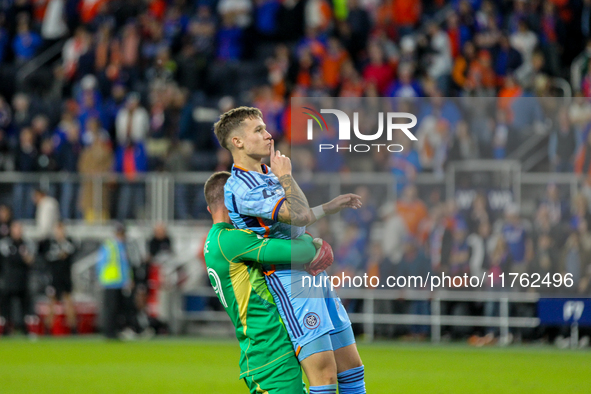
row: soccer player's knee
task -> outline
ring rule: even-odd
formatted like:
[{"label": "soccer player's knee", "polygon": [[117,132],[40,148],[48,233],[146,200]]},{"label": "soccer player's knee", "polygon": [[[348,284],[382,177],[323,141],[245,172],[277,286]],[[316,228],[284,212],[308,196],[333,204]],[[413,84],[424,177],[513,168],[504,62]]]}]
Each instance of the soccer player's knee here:
[{"label": "soccer player's knee", "polygon": [[350,369],[359,367],[363,366],[363,363],[360,357],[356,357],[358,358],[353,359],[350,364]]},{"label": "soccer player's knee", "polygon": [[337,374],[336,367],[334,368],[326,368],[320,371],[318,378],[320,379],[323,385],[326,385],[337,384]]},{"label": "soccer player's knee", "polygon": [[315,385],[329,385],[337,383],[337,368],[334,359],[330,360],[324,354],[313,358],[309,358],[304,368],[311,383]]},{"label": "soccer player's knee", "polygon": [[337,384],[337,370],[336,365],[333,361],[332,363],[328,362],[329,363],[324,363],[318,368],[317,373],[317,377],[322,383],[324,385]]}]

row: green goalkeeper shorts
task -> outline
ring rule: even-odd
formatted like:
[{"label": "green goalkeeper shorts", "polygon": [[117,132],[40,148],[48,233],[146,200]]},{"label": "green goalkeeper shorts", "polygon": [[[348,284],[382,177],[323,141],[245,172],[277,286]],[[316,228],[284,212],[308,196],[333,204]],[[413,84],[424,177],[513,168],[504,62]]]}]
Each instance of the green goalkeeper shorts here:
[{"label": "green goalkeeper shorts", "polygon": [[251,394],[306,394],[307,392],[302,379],[302,371],[300,365],[295,357],[286,357],[285,361],[281,364],[244,378],[244,380],[249,389]]}]

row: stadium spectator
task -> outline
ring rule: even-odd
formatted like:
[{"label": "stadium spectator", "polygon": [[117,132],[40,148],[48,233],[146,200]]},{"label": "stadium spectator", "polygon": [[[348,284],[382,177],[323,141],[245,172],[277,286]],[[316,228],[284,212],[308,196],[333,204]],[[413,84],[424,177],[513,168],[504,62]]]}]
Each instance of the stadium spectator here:
[{"label": "stadium spectator", "polygon": [[[465,274],[470,274],[470,259],[471,251],[467,241],[468,232],[468,228],[466,224],[463,220],[457,220],[454,226],[452,234],[453,238],[450,259],[450,264],[448,268],[449,275],[458,276],[462,276]],[[460,286],[452,283],[452,287],[464,287],[468,284],[464,283]]]},{"label": "stadium spectator", "polygon": [[71,238],[67,237],[65,227],[63,222],[58,222],[54,228],[53,235],[49,241],[49,244],[43,256],[48,265],[50,277],[50,283],[46,289],[46,293],[49,298],[49,310],[45,324],[49,331],[53,328],[55,308],[58,301],[62,301],[66,317],[66,322],[72,335],[77,333],[76,314],[74,303],[72,296],[72,273],[73,257],[76,251],[76,248]]},{"label": "stadium spectator", "polygon": [[531,31],[526,19],[522,18],[517,23],[517,29],[509,38],[511,45],[521,54],[523,61],[522,67],[524,66],[530,66],[535,47],[538,43],[538,39],[534,32]]},{"label": "stadium spectator", "polygon": [[396,210],[404,221],[408,230],[409,234],[416,237],[418,233],[420,223],[427,217],[428,213],[427,209],[423,201],[418,196],[416,185],[409,185],[404,188],[401,198],[396,203]]},{"label": "stadium spectator", "polygon": [[426,48],[429,53],[429,65],[427,68],[427,75],[435,81],[438,89],[442,92],[448,92],[449,90],[452,65],[451,46],[447,35],[439,26],[436,22],[430,21],[427,25],[428,40]]},{"label": "stadium spectator", "polygon": [[[186,172],[189,170],[189,162],[192,151],[192,146],[190,143],[174,141],[169,148],[168,153],[164,160],[163,166],[164,170],[172,174]],[[182,220],[186,220],[192,217],[193,211],[189,205],[190,197],[188,193],[190,186],[183,182],[175,182],[174,190],[175,200],[175,217]]]},{"label": "stadium spectator", "polygon": [[[99,182],[94,181],[90,176],[95,175],[103,175],[109,173],[113,167],[113,156],[111,148],[101,140],[97,130],[91,133],[91,144],[82,149],[78,164],[78,170],[82,176],[86,175],[88,178],[84,179],[81,186],[79,206],[86,221],[92,222],[99,220],[106,220],[109,216],[109,190],[104,179]],[[94,199],[96,194],[100,195],[100,203]],[[102,189],[98,192],[96,188]]]},{"label": "stadium spectator", "polygon": [[92,116],[87,117],[82,134],[80,137],[80,140],[84,146],[92,145],[93,139],[97,136],[104,144],[111,144],[111,139],[109,133],[102,127],[101,122],[99,118],[91,115]]},{"label": "stadium spectator", "polygon": [[[488,259],[487,276],[492,275],[492,281],[485,281],[485,285],[489,288],[490,291],[503,291],[503,285],[501,276],[508,272],[512,266],[512,259],[506,243],[503,237],[501,235],[497,240],[489,260]],[[489,317],[499,316],[500,302],[490,300],[485,302],[484,307],[484,316]],[[488,327],[486,342],[491,343],[496,335],[498,335],[498,327]]]},{"label": "stadium spectator", "polygon": [[[38,171],[38,151],[36,147],[33,133],[30,128],[25,128],[20,131],[19,140],[20,144],[17,153],[15,164],[15,169],[20,172],[29,173]],[[14,186],[13,195],[13,205],[15,214],[15,218],[20,219],[33,217],[34,206],[30,196],[33,189],[31,184],[23,183],[18,183]]]},{"label": "stadium spectator", "polygon": [[362,272],[365,272],[367,268],[365,264],[365,251],[366,241],[357,224],[353,223],[349,223],[346,228],[343,236],[339,245],[335,250],[335,259],[337,262],[338,272],[343,272],[347,275],[351,276],[358,275]]},{"label": "stadium spectator", "polygon": [[355,189],[355,194],[359,195],[363,205],[361,208],[354,210],[348,210],[343,213],[343,220],[347,223],[355,224],[359,229],[361,238],[363,243],[362,250],[365,255],[371,239],[371,229],[377,218],[377,211],[375,205],[371,199],[370,191],[368,187],[364,186],[360,186]]},{"label": "stadium spectator", "polygon": [[51,136],[51,132],[49,123],[49,119],[45,115],[41,114],[37,114],[32,118],[30,126],[35,138],[35,144],[38,150],[40,150],[42,141],[47,138]]},{"label": "stadium spectator", "polygon": [[500,38],[498,44],[494,49],[495,56],[494,69],[497,76],[497,82],[498,86],[502,86],[504,83],[504,78],[509,75],[513,74],[523,63],[523,59],[521,53],[511,46],[508,36],[503,34]]},{"label": "stadium spectator", "polygon": [[392,174],[395,178],[396,184],[396,190],[400,193],[406,186],[414,181],[417,175],[422,169],[419,155],[410,141],[403,136],[399,136],[396,141],[399,144],[403,146],[402,152],[395,154],[391,154],[388,161],[388,165]]},{"label": "stadium spectator", "polygon": [[23,64],[34,57],[42,44],[42,38],[35,32],[31,30],[29,25],[30,23],[29,18],[23,14],[19,14],[17,17],[17,32],[13,40],[12,45],[15,57],[18,64]]},{"label": "stadium spectator", "polygon": [[58,171],[60,165],[57,160],[54,147],[55,143],[53,139],[49,138],[43,138],[40,143],[40,154],[38,158],[38,167],[40,172],[49,173]]},{"label": "stadium spectator", "polygon": [[560,261],[560,269],[552,271],[551,268],[546,271],[551,272],[561,272],[565,274],[572,274],[573,286],[565,291],[575,293],[579,287],[579,283],[585,273],[585,269],[591,256],[588,254],[588,250],[582,248],[580,236],[578,232],[573,232],[566,241],[562,251],[562,257]]},{"label": "stadium spectator", "polygon": [[145,108],[140,106],[140,97],[138,93],[130,93],[127,98],[125,107],[121,108],[118,113],[115,121],[116,135],[116,141],[119,146],[125,146],[128,141],[135,143],[143,143],[145,140],[148,134],[150,126],[149,115]]},{"label": "stadium spectator", "polygon": [[11,142],[13,142],[8,139],[10,138],[4,130],[0,128],[0,171],[14,171],[14,155]]},{"label": "stadium spectator", "polygon": [[150,239],[148,247],[149,253],[149,259],[151,260],[159,254],[162,253],[173,253],[172,247],[171,240],[167,232],[166,226],[162,223],[159,223],[154,226],[153,233],[153,237]]},{"label": "stadium spectator", "polygon": [[398,28],[398,35],[403,36],[412,33],[413,29],[420,19],[423,8],[422,7],[422,1],[402,0],[387,0],[385,2],[384,9],[380,11],[380,15],[384,15],[385,18],[384,23],[391,23]]},{"label": "stadium spectator", "polygon": [[[570,81],[572,86],[575,91],[581,91],[584,76],[588,73],[589,67],[589,63],[591,60],[591,39],[587,39],[586,45],[584,49],[573,61],[571,65],[570,70],[571,79]],[[590,97],[587,94],[586,97]]]},{"label": "stadium spectator", "polygon": [[[23,234],[21,222],[13,222],[10,227],[10,236],[3,238],[0,242],[0,260],[2,264],[2,268],[4,280],[4,287],[2,297],[2,304],[0,311],[6,322],[7,327],[14,325],[15,329],[27,333],[28,329],[26,322],[29,316],[33,314],[29,289],[29,281],[30,269],[34,261],[34,255],[29,249],[27,244],[23,239]],[[14,301],[18,302],[21,315],[19,319],[14,319],[14,314],[13,305]],[[7,335],[6,327],[4,334]]]},{"label": "stadium spectator", "polygon": [[89,51],[91,46],[91,36],[83,25],[76,28],[75,35],[67,40],[62,50],[63,66],[66,78],[69,80],[73,80],[77,74],[79,61],[81,57]]},{"label": "stadium spectator", "polygon": [[115,171],[123,176],[125,181],[120,185],[118,198],[117,213],[118,220],[123,221],[133,212],[135,218],[139,218],[139,211],[144,205],[145,184],[141,183],[133,182],[137,181],[138,175],[147,171],[147,157],[143,143],[136,143],[129,141],[124,145],[117,148],[115,155]]},{"label": "stadium spectator", "polygon": [[348,10],[346,20],[348,27],[349,35],[349,45],[348,49],[353,56],[358,56],[366,48],[371,28],[371,21],[368,12],[361,6],[361,2],[358,0],[351,0],[347,2]]},{"label": "stadium spectator", "polygon": [[472,41],[466,41],[463,46],[461,55],[456,56],[453,66],[452,73],[452,79],[456,86],[459,90],[463,90],[467,87],[468,79],[468,74],[471,63],[476,60],[476,47]]},{"label": "stadium spectator", "polygon": [[115,227],[115,239],[107,240],[101,247],[98,254],[96,269],[98,280],[103,290],[103,301],[102,305],[104,321],[103,324],[103,334],[108,339],[119,339],[118,332],[121,337],[130,339],[134,336],[130,334],[131,319],[130,317],[131,313],[129,301],[133,285],[131,274],[131,269],[128,252],[126,246],[126,230],[124,226],[120,224]]},{"label": "stadium spectator", "polygon": [[115,124],[117,115],[121,109],[125,106],[126,90],[125,85],[119,82],[115,82],[110,89],[110,95],[106,99],[103,108],[104,119],[105,123],[100,125],[103,127],[109,132],[110,139],[113,143],[116,139],[115,134]]},{"label": "stadium spectator", "polygon": [[479,223],[477,231],[471,232],[467,239],[467,244],[470,249],[470,259],[469,270],[471,275],[481,277],[484,272],[485,272],[489,256],[489,251],[492,240],[491,233],[491,227],[488,221],[481,221]]},{"label": "stadium spectator", "polygon": [[591,122],[591,102],[585,98],[582,92],[577,92],[569,107],[568,112],[570,122],[574,129],[576,137],[576,145],[577,151],[584,141],[584,136],[586,129]]},{"label": "stadium spectator", "polygon": [[5,27],[5,14],[3,13],[1,14],[0,15],[0,63],[1,65],[4,61],[7,54],[7,48],[9,43],[9,37],[7,29]]},{"label": "stadium spectator", "polygon": [[557,129],[553,130],[550,135],[549,150],[549,156],[553,171],[560,172],[572,172],[573,168],[572,164],[576,150],[577,144],[575,132],[571,124],[568,113],[568,109],[563,107],[558,111],[558,122]]},{"label": "stadium spectator", "polygon": [[[421,287],[413,287],[408,278],[420,276],[422,278],[426,278],[431,269],[429,260],[425,255],[422,248],[419,248],[418,241],[415,237],[407,236],[404,242],[403,253],[397,268],[397,276],[403,276],[409,280],[407,287],[411,289],[421,290]],[[409,314],[422,315],[426,316],[430,314],[429,301],[423,300],[414,300],[410,302],[409,310]],[[412,325],[410,330],[413,337],[420,340],[426,339],[429,332],[429,326],[425,325]]]},{"label": "stadium spectator", "polygon": [[0,206],[0,240],[10,235],[10,230],[13,219],[12,216],[12,209],[8,205],[2,204]]},{"label": "stadium spectator", "polygon": [[36,236],[42,240],[47,240],[52,236],[55,227],[59,221],[59,204],[57,200],[42,189],[35,189],[32,197],[36,207]]},{"label": "stadium spectator", "polygon": [[561,198],[559,189],[555,183],[549,183],[546,188],[546,194],[541,200],[538,209],[546,209],[548,212],[548,218],[551,225],[555,226],[559,224],[567,219],[568,209],[568,204]]},{"label": "stadium spectator", "polygon": [[[541,51],[535,51],[532,55],[531,62],[523,64],[520,68],[515,71],[515,76],[518,82],[526,91],[531,92],[536,91],[536,85],[540,79],[541,76],[544,76],[545,66],[546,61],[544,55]],[[546,94],[541,96],[547,96]]]},{"label": "stadium spectator", "polygon": [[494,128],[492,132],[492,157],[495,159],[504,159],[507,154],[507,146],[509,138],[510,130],[509,126],[507,122],[507,112],[500,109],[496,111],[496,116]]},{"label": "stadium spectator", "polygon": [[[72,122],[65,125],[64,135],[59,136],[60,140],[56,149],[56,160],[60,165],[60,171],[67,173],[76,173],[78,169],[78,163],[82,148],[80,141],[79,124]],[[79,217],[76,201],[76,197],[79,191],[79,185],[68,178],[61,184],[60,201],[60,214],[62,219],[80,218]]]},{"label": "stadium spectator", "polygon": [[0,96],[0,130],[7,131],[8,131],[12,121],[12,109],[3,96]]},{"label": "stadium spectator", "polygon": [[68,34],[68,27],[65,18],[65,14],[66,0],[48,0],[41,28],[41,34],[44,40],[50,43],[55,42]]},{"label": "stadium spectator", "polygon": [[567,31],[563,21],[556,11],[556,7],[555,3],[550,1],[551,2],[545,2],[542,6],[542,14],[540,17],[540,33],[541,46],[545,57],[548,61],[549,69],[551,75],[559,75],[561,66],[560,63],[560,43],[567,41]]},{"label": "stadium spectator", "polygon": [[378,43],[371,41],[368,46],[369,64],[366,65],[363,71],[363,77],[366,83],[367,84],[374,84],[378,92],[382,95],[386,95],[386,90],[393,80],[394,74],[392,67],[385,61],[383,50]]},{"label": "stadium spectator", "polygon": [[444,165],[447,160],[449,148],[451,143],[450,123],[446,120],[432,115],[428,115],[423,119],[417,132],[417,146],[421,164],[421,168],[429,169],[441,176],[443,175]]},{"label": "stadium spectator", "polygon": [[459,121],[456,126],[454,136],[451,142],[447,156],[448,161],[474,160],[479,158],[479,154],[478,145],[472,133],[470,133],[468,123],[464,121]]},{"label": "stadium spectator", "polygon": [[493,218],[492,217],[487,197],[485,193],[478,193],[474,198],[472,202],[471,206],[465,217],[466,222],[470,233],[476,233],[482,223],[491,223]]},{"label": "stadium spectator", "polygon": [[398,72],[398,79],[389,87],[387,96],[392,97],[411,98],[420,97],[424,96],[419,82],[413,76],[414,71],[413,66],[409,63],[403,63],[399,65]]},{"label": "stadium spectator", "polygon": [[514,203],[505,207],[505,222],[501,230],[512,258],[511,272],[520,273],[527,272],[532,258],[533,250],[533,245],[532,240],[526,229],[523,219],[520,216],[520,210]]},{"label": "stadium spectator", "polygon": [[21,131],[25,127],[29,126],[33,117],[33,112],[31,106],[31,98],[25,93],[20,92],[15,94],[12,101],[13,112],[12,119],[13,120],[12,125],[16,132]]},{"label": "stadium spectator", "polygon": [[402,256],[404,241],[407,237],[408,231],[406,223],[401,215],[397,211],[396,205],[390,201],[380,208],[380,218],[384,225],[383,234],[387,234],[387,236],[382,237],[381,249],[385,257],[394,265],[398,264]]}]

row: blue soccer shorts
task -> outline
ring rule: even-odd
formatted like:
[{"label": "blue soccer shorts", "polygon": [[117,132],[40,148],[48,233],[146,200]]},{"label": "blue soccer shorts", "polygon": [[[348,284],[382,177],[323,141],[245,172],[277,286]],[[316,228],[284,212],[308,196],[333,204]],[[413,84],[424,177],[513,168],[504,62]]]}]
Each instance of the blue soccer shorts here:
[{"label": "blue soccer shorts", "polygon": [[[287,270],[268,272],[265,276],[268,287],[273,297],[299,359],[300,352],[306,345],[327,334],[334,334],[342,332],[352,326],[347,313],[335,291],[331,289],[328,281],[321,280],[326,273],[322,273],[317,276],[315,282],[311,282],[312,276],[305,271]],[[311,353],[302,355],[308,356],[317,352],[332,349],[316,350]],[[310,283],[323,285],[318,287],[309,285]]]}]

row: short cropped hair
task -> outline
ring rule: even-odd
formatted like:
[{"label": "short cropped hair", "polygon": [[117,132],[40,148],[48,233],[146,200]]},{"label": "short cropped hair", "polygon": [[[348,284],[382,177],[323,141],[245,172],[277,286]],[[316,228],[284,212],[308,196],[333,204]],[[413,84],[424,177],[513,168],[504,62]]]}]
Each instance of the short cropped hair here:
[{"label": "short cropped hair", "polygon": [[214,124],[214,132],[221,146],[228,150],[230,150],[229,138],[245,119],[254,119],[258,117],[262,119],[262,113],[258,108],[242,106],[230,110],[220,116],[220,120]]},{"label": "short cropped hair", "polygon": [[228,171],[219,171],[210,176],[206,182],[204,187],[204,191],[205,197],[207,204],[212,211],[218,208],[220,204],[224,204],[224,187],[227,180],[231,175]]}]

